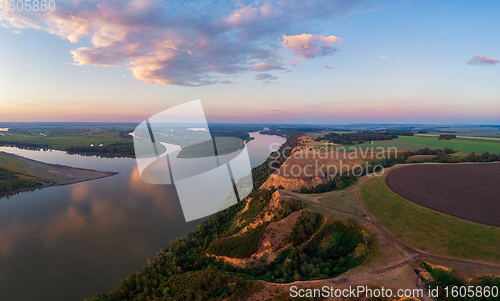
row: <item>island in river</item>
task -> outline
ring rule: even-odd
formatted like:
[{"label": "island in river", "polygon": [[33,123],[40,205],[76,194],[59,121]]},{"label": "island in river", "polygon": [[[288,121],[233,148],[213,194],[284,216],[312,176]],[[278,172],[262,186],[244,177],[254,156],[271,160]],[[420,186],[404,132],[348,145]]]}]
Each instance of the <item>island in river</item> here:
[{"label": "island in river", "polygon": [[106,172],[45,163],[5,152],[0,152],[0,195],[17,193],[22,191],[45,188],[45,187],[66,185],[107,177],[117,174],[116,172]]}]

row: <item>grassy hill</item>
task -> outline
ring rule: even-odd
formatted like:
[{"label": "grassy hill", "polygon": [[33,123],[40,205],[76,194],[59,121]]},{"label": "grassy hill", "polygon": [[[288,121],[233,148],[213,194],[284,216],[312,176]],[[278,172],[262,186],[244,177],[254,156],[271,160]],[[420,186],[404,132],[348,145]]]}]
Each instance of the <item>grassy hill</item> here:
[{"label": "grassy hill", "polygon": [[251,194],[249,198],[232,207],[213,215],[185,238],[171,242],[169,248],[160,252],[141,270],[125,279],[110,294],[96,294],[91,300],[193,300],[197,298],[215,300],[241,300],[261,289],[262,285],[258,280],[280,283],[288,283],[299,280],[325,279],[335,277],[361,264],[364,260],[371,246],[371,240],[364,230],[350,220],[331,220],[317,213],[310,212],[302,202],[280,196],[278,191],[263,190]]}]

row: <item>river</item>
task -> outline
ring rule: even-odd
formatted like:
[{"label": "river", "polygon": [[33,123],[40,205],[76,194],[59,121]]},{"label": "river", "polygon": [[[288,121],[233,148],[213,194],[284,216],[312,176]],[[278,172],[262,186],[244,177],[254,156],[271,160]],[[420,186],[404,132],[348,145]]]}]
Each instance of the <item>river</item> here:
[{"label": "river", "polygon": [[[60,151],[32,151],[0,146],[0,150],[44,162],[120,173],[111,177],[70,185],[53,187],[0,198],[0,300],[53,301],[81,301],[98,292],[107,293],[116,287],[121,280],[140,268],[159,251],[167,247],[169,241],[183,237],[198,226],[204,219],[185,222],[176,192],[172,186],[146,184],[140,179],[134,158],[104,158],[70,155]],[[286,141],[283,137],[250,133],[255,139],[247,143],[251,164],[254,168],[264,161],[270,153],[270,145],[274,143],[281,144]]]}]

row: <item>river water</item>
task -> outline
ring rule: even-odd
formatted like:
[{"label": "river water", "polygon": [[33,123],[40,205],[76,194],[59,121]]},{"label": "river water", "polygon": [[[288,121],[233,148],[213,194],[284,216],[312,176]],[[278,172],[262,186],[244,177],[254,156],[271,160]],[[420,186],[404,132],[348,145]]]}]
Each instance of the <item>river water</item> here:
[{"label": "river water", "polygon": [[[0,300],[59,301],[80,301],[98,292],[108,293],[124,278],[140,268],[159,251],[166,248],[171,240],[183,237],[198,226],[204,219],[185,222],[175,189],[168,185],[153,185],[144,183],[140,178],[134,159],[124,158],[102,158],[71,155],[58,151],[31,151],[1,146],[0,151],[13,153],[44,162],[120,173],[111,177],[71,185],[54,187],[19,194],[6,198],[0,198]],[[247,144],[252,168],[262,163],[270,153],[270,145],[274,143],[273,149],[286,141],[281,137],[256,133],[250,133],[254,139]]]}]

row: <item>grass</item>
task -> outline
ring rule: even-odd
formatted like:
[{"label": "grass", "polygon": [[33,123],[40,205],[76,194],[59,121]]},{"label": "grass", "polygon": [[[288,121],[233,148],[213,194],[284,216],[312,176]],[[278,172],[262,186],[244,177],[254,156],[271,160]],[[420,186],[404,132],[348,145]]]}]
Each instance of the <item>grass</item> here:
[{"label": "grass", "polygon": [[334,191],[330,193],[327,193],[328,195],[319,199],[318,202],[321,204],[335,208],[354,213],[360,215],[364,214],[364,212],[356,198],[354,190],[348,191]]},{"label": "grass", "polygon": [[458,138],[450,140],[440,140],[436,137],[412,136],[401,136],[394,141],[402,141],[406,142],[433,146],[435,148],[450,148],[459,151],[482,153],[486,152],[498,154],[500,153],[500,141],[494,141],[474,139],[464,138]]},{"label": "grass", "polygon": [[367,148],[370,152],[373,148],[373,151],[377,151],[381,150],[380,147],[387,151],[389,147],[396,147],[398,151],[403,150],[418,150],[427,147],[430,149],[436,149],[440,147],[438,147],[427,144],[408,141],[403,140],[400,138],[397,139],[380,141],[373,141],[373,144],[367,143],[352,145],[346,145],[338,146],[337,149],[340,147],[345,147],[346,151],[360,150],[364,152]]},{"label": "grass", "polygon": [[458,138],[450,140],[440,140],[436,137],[414,136],[400,136],[397,139],[380,141],[373,141],[373,144],[367,143],[357,145],[346,145],[338,146],[335,148],[344,147],[347,152],[357,150],[366,151],[366,149],[375,151],[380,150],[381,146],[385,151],[390,147],[396,147],[398,151],[405,150],[419,150],[427,147],[432,150],[437,149],[451,148],[457,151],[468,152],[483,153],[487,151],[491,154],[493,153],[498,154],[500,153],[500,141],[486,140],[463,138]]},{"label": "grass", "polygon": [[450,154],[450,157],[455,158],[464,158],[466,157],[471,153],[469,152],[458,151],[452,154]]},{"label": "grass", "polygon": [[3,155],[0,152],[0,167],[7,169],[13,172],[22,174],[26,174],[26,171],[23,164],[17,160],[15,160],[7,156]]},{"label": "grass", "polygon": [[429,161],[431,159],[436,157],[436,155],[412,155],[414,156],[410,156],[408,159],[409,162],[422,162]]},{"label": "grass", "polygon": [[450,133],[442,132],[429,132],[426,134],[432,135],[453,134],[457,136],[466,136],[475,137],[494,138],[499,138],[500,140],[500,134],[493,134],[475,133],[471,133],[449,132]]},{"label": "grass", "polygon": [[[124,137],[120,137],[120,133],[124,131],[131,131],[134,129],[122,128],[90,127],[69,127],[62,129],[49,128],[34,128],[24,129],[18,128],[10,130],[7,132],[2,132],[3,136],[0,136],[0,143],[15,142],[27,143],[45,145],[49,145],[51,149],[60,150],[66,150],[69,146],[88,147],[92,144],[97,145],[102,144],[105,146],[115,143],[122,142],[132,142],[131,136]],[[42,133],[48,136],[40,135]]]},{"label": "grass", "polygon": [[361,196],[367,208],[375,218],[378,223],[407,245],[431,254],[471,260],[478,260],[486,262],[500,263],[500,228],[467,222],[417,205],[402,198],[390,191],[385,182],[385,176],[368,181],[361,189]]}]

